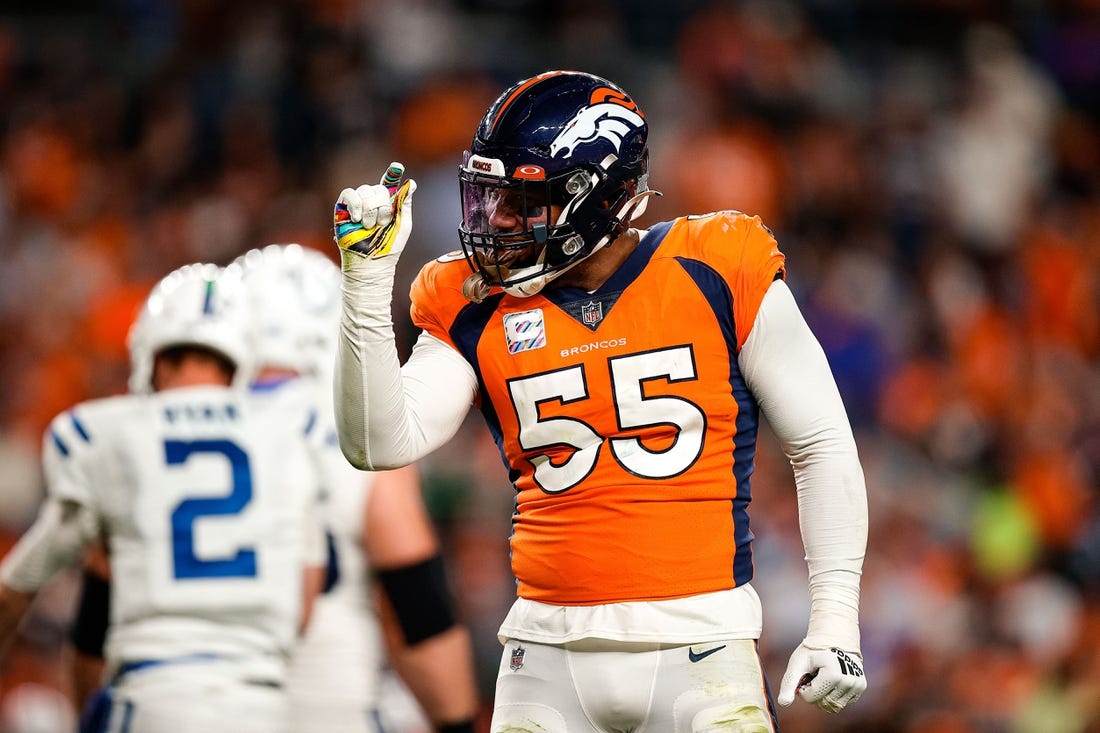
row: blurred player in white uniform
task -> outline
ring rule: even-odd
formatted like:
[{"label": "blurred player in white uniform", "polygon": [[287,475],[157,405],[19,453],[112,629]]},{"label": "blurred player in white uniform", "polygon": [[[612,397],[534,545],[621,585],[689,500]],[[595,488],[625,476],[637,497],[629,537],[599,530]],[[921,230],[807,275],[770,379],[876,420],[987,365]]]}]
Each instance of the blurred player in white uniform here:
[{"label": "blurred player in white uniform", "polygon": [[[323,254],[294,244],[274,244],[247,252],[233,263],[241,267],[253,317],[258,370],[251,386],[254,393],[306,389],[314,394],[319,416],[320,465],[326,493],[330,556],[326,589],[315,601],[312,624],[292,657],[289,682],[292,728],[297,733],[416,733],[432,730],[432,720],[443,730],[468,731],[477,703],[471,648],[466,628],[454,623],[436,537],[420,495],[419,477],[415,466],[376,474],[352,468],[339,449],[333,413],[332,382],[340,309],[340,269]],[[394,667],[403,673],[422,709],[413,701],[405,685],[387,676],[385,641],[390,642]],[[371,574],[377,575],[388,594],[376,599]],[[376,605],[380,600],[389,626],[385,640]]]},{"label": "blurred player in white uniform", "polygon": [[171,273],[154,288],[130,334],[131,394],[83,402],[54,418],[44,439],[43,456],[48,495],[37,520],[0,565],[0,645],[9,640],[36,593],[62,569],[78,561],[85,547],[102,540],[109,557],[113,599],[106,645],[106,690],[82,730],[136,733],[290,733],[285,687],[288,653],[309,615],[310,594],[323,574],[324,540],[320,522],[319,481],[307,454],[308,414],[281,401],[257,400],[234,383],[250,372],[249,330],[239,273],[209,265],[191,265]]}]

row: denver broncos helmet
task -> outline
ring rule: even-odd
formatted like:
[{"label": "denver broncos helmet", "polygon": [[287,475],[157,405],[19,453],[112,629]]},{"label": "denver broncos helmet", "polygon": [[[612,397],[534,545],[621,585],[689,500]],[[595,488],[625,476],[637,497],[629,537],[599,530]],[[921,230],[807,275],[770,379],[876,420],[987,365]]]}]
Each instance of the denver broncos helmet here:
[{"label": "denver broncos helmet", "polygon": [[641,110],[623,90],[604,78],[576,71],[549,71],[517,83],[501,94],[482,119],[459,172],[463,216],[459,230],[463,251],[474,272],[466,287],[467,298],[480,301],[493,285],[521,298],[536,294],[553,279],[616,238],[644,210],[648,173],[647,123]]}]

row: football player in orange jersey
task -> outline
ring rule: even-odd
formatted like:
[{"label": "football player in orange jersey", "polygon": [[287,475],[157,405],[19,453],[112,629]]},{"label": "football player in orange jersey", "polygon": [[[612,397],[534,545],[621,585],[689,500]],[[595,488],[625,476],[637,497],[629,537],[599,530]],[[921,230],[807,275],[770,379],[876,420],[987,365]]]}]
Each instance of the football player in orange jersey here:
[{"label": "football player in orange jersey", "polygon": [[756,650],[763,612],[755,592],[748,507],[759,418],[765,415],[793,468],[809,573],[810,613],[808,634],[791,656],[777,700],[789,706],[796,696],[832,713],[855,701],[865,689],[858,621],[859,583],[867,536],[866,490],[852,431],[826,358],[785,283],[785,257],[760,219],[734,211],[684,217],[637,230],[648,196],[648,122],[626,92],[605,79],[574,71],[550,71],[512,85],[489,108],[460,167],[463,216],[458,232],[463,249],[423,266],[413,286],[411,316],[422,333],[405,365],[399,363],[390,316],[395,264],[410,232],[414,180],[402,181],[396,164],[380,184],[344,189],[336,203],[335,232],[343,263],[343,312],[335,391],[341,446],[349,461],[364,469],[390,469],[420,459],[452,438],[472,404],[481,410],[517,490],[510,549],[518,596],[498,633],[504,647],[494,702],[492,731],[777,731],[776,717]]}]

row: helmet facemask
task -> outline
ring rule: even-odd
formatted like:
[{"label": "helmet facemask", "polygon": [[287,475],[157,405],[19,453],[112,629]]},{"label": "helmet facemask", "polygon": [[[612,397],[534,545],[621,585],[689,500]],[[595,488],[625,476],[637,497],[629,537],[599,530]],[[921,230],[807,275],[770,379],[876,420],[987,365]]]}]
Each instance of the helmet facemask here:
[{"label": "helmet facemask", "polygon": [[[622,181],[597,166],[574,168],[546,178],[539,166],[521,166],[512,177],[483,172],[487,169],[503,172],[503,163],[467,154],[467,160],[460,172],[463,217],[459,232],[464,253],[479,282],[474,284],[483,297],[490,287],[496,286],[515,296],[528,297],[612,240],[624,231],[629,220],[620,219],[625,210],[623,203],[632,198],[639,182],[634,179]],[[613,155],[604,164],[609,167],[616,161]]]}]

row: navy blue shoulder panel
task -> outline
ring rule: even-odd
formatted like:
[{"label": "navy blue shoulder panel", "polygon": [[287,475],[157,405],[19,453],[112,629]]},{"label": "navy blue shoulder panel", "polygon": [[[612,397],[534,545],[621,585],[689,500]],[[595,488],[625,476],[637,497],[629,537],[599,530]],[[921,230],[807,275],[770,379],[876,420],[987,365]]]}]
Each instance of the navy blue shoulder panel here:
[{"label": "navy blue shoulder panel", "polygon": [[740,370],[737,358],[738,349],[733,311],[733,295],[726,280],[707,263],[686,257],[676,257],[678,261],[706,299],[722,330],[727,347],[730,370],[730,390],[738,406],[734,444],[734,477],[736,492],[732,510],[734,520],[736,549],[733,566],[733,575],[739,586],[748,582],[753,578],[752,544],[753,536],[749,525],[748,506],[751,500],[751,484],[759,424],[759,407]]},{"label": "navy blue shoulder panel", "polygon": [[[477,347],[487,326],[495,314],[504,294],[498,293],[487,298],[480,303],[469,303],[460,310],[449,330],[449,335],[461,354],[474,370],[478,381],[479,389],[483,396],[487,394],[480,366],[477,357]],[[480,410],[507,467],[507,462],[504,458],[502,432],[497,415],[491,401],[483,397],[480,406]]]},{"label": "navy blue shoulder panel", "polygon": [[682,257],[676,257],[677,261],[697,285],[701,293],[705,297],[722,329],[726,341],[730,346],[731,359],[735,361],[738,344],[736,342],[736,326],[733,313],[733,295],[726,280],[708,264],[699,260]]},{"label": "navy blue shoulder panel", "polygon": [[448,333],[460,353],[475,370],[480,385],[482,379],[477,357],[477,348],[485,329],[495,313],[504,293],[498,293],[487,298],[480,303],[468,303],[458,313],[449,329]]}]

